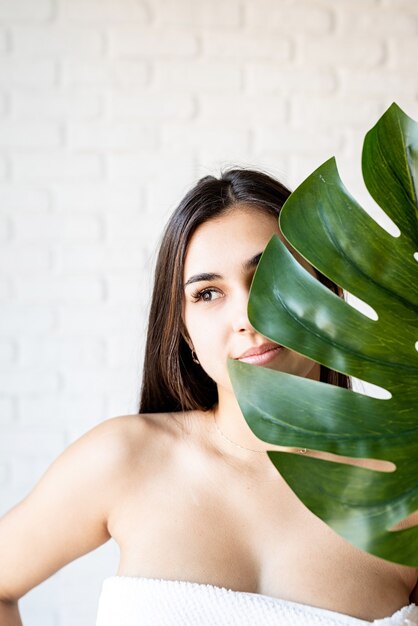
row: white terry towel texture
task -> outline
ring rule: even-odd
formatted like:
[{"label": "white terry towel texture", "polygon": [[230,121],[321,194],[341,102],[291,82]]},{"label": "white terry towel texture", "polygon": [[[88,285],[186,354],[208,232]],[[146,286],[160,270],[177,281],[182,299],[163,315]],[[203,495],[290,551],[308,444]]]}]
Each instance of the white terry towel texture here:
[{"label": "white terry towel texture", "polygon": [[212,585],[189,582],[124,576],[112,576],[104,580],[99,603],[96,626],[294,626],[381,626],[418,626],[418,607],[413,604],[404,607],[391,616],[369,622],[336,612],[254,593],[234,591]]}]

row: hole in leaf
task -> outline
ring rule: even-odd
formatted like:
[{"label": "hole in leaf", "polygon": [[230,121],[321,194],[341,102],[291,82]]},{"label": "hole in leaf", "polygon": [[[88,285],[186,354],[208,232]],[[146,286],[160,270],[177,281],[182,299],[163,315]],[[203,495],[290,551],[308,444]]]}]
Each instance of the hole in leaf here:
[{"label": "hole in leaf", "polygon": [[401,530],[413,527],[414,526],[418,525],[418,511],[415,511],[389,529],[390,532],[394,532],[398,530]]},{"label": "hole in leaf", "polygon": [[371,200],[372,206],[363,206],[364,209],[376,223],[384,229],[387,233],[396,238],[400,237],[401,232],[397,225],[393,221],[377,203],[372,199]]},{"label": "hole in leaf", "polygon": [[392,398],[392,394],[386,389],[363,380],[351,376],[353,391],[377,399],[387,400]]},{"label": "hole in leaf", "polygon": [[416,342],[415,343],[415,348],[418,352],[418,341]]},{"label": "hole in leaf", "polygon": [[345,299],[348,304],[370,319],[376,321],[379,319],[376,311],[372,307],[362,300],[349,292],[345,290],[345,295],[346,295]]},{"label": "hole in leaf", "polygon": [[[324,451],[310,450],[307,453],[310,458],[319,458],[323,460],[350,465],[370,470],[390,473],[396,471],[396,466],[393,462],[385,460],[370,458],[358,458],[345,456]],[[289,452],[293,452],[291,449]]]},{"label": "hole in leaf", "polygon": [[418,262],[418,252],[415,252],[413,255],[415,260]]}]

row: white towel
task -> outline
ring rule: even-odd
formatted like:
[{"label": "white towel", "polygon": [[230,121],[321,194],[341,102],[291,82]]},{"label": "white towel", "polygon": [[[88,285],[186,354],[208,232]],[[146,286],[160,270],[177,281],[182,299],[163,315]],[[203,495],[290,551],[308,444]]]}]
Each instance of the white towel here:
[{"label": "white towel", "polygon": [[418,607],[413,604],[404,607],[389,617],[369,622],[336,612],[255,593],[234,591],[212,585],[189,582],[124,576],[112,576],[104,580],[99,603],[96,626],[290,626],[364,626],[372,624],[376,626],[418,626]]}]

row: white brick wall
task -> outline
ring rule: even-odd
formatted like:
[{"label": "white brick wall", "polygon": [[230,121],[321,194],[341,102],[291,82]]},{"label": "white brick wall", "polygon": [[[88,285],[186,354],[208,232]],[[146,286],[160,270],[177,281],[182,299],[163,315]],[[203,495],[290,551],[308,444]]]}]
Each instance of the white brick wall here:
[{"label": "white brick wall", "polygon": [[[361,201],[367,197],[359,174],[362,136],[395,99],[412,117],[418,118],[418,2],[412,0],[107,0],[0,0],[0,514],[23,497],[57,454],[76,437],[106,417],[136,411],[154,249],[165,220],[184,193],[198,177],[235,163],[263,168],[294,186],[330,155],[336,155],[344,182]],[[111,544],[67,567],[21,600],[25,626],[86,626],[93,623],[101,579],[115,571],[118,551]]]}]

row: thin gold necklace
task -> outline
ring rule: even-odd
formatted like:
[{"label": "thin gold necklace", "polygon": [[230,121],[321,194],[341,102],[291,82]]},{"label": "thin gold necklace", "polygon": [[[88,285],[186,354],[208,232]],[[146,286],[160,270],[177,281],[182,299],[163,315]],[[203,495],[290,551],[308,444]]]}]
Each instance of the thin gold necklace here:
[{"label": "thin gold necklace", "polygon": [[[259,453],[266,454],[267,451],[263,450],[258,450],[242,446],[231,439],[223,433],[223,432],[218,425],[216,421],[216,417],[214,411],[213,413],[213,419],[215,427],[215,428],[222,438],[229,442],[231,444],[241,449],[248,451]],[[306,448],[297,449],[300,454],[307,454],[308,450]]]}]

